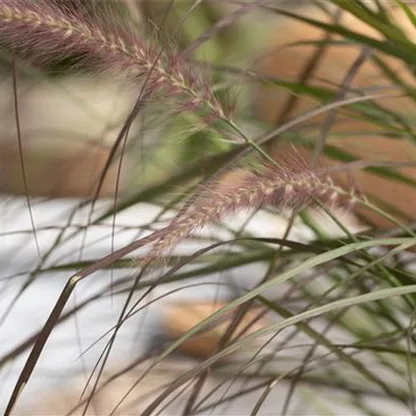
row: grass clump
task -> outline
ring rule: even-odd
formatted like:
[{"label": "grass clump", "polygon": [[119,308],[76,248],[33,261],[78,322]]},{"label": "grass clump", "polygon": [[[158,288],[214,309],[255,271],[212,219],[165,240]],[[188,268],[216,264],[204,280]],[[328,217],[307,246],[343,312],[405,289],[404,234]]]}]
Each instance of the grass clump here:
[{"label": "grass clump", "polygon": [[[375,132],[414,146],[414,123],[397,108],[383,106],[382,101],[392,97],[380,88],[359,91],[351,86],[361,66],[378,51],[401,62],[414,77],[414,43],[390,15],[390,6],[377,2],[320,1],[310,5],[331,17],[329,24],[304,16],[302,7],[291,11],[263,2],[230,2],[222,7],[209,2],[195,2],[185,11],[168,4],[161,20],[149,12],[149,6],[120,1],[115,7],[90,3],[63,4],[55,0],[0,0],[0,41],[12,59],[15,91],[17,58],[27,73],[40,72],[70,57],[73,71],[86,70],[92,79],[103,71],[137,89],[138,99],[109,152],[101,183],[117,153],[122,158],[128,143],[141,139],[129,137],[130,126],[136,118],[155,129],[152,164],[171,133],[182,129],[183,142],[168,156],[194,155],[191,161],[166,174],[164,179],[121,196],[115,188],[113,201],[103,210],[97,209],[96,193],[73,210],[47,250],[39,250],[39,263],[26,273],[24,284],[2,319],[7,320],[19,298],[49,272],[66,272],[64,288],[47,318],[32,335],[0,357],[0,368],[28,352],[4,412],[11,414],[34,374],[54,331],[68,320],[78,318],[87,308],[106,298],[121,300],[116,322],[99,341],[107,341],[89,375],[80,399],[72,408],[91,409],[100,390],[145,363],[125,393],[108,413],[113,415],[149,376],[189,339],[227,317],[227,325],[210,356],[183,371],[139,411],[143,416],[157,414],[181,397],[181,413],[188,415],[219,408],[257,394],[249,413],[259,414],[274,390],[283,387],[284,398],[279,414],[290,415],[294,395],[321,409],[335,405],[335,398],[361,414],[383,414],[374,401],[380,399],[414,411],[414,321],[416,277],[403,253],[416,246],[413,218],[396,217],[397,200],[384,204],[367,195],[356,170],[366,170],[393,183],[404,183],[414,192],[415,180],[394,169],[410,165],[393,160],[370,160],[333,147],[331,140],[340,133],[338,116],[373,127]],[[239,21],[245,16],[256,18],[267,15],[270,22],[280,15],[325,31],[325,38],[310,40],[318,50],[294,82],[283,77],[268,77],[234,63],[197,60],[205,43],[251,27]],[[174,292],[200,285],[199,280],[214,273],[222,273],[222,283],[238,294],[175,339],[140,357],[134,351],[123,371],[103,379],[114,344],[125,326],[154,303],[163,302]],[[347,45],[360,52],[340,83],[313,82],[313,72],[328,47]],[[111,252],[94,259],[81,257],[76,261],[54,260],[55,253],[66,244],[81,241],[81,252],[91,229],[107,226],[110,220]],[[231,229],[226,221],[244,211],[286,215],[287,227],[279,236],[264,238],[260,229],[254,236],[244,228]],[[283,88],[291,95],[274,125],[256,111],[249,111],[251,92],[260,85]],[[158,215],[148,223],[134,228],[143,234],[118,247],[118,216],[147,202],[159,207]],[[354,213],[359,205],[389,221],[389,230],[370,227],[357,234],[342,222],[340,212]],[[112,281],[82,303],[75,300],[75,289],[110,268]],[[395,96],[414,98],[413,88],[382,63],[385,77],[395,89]],[[383,36],[382,41],[343,25],[340,16],[348,14]],[[262,264],[248,285],[233,282],[240,267]],[[292,226],[301,222],[312,237],[297,242],[288,238]],[[238,35],[216,45],[225,48],[221,59],[243,45]],[[318,105],[300,114],[291,113],[300,99],[311,100]],[[200,232],[213,225],[228,233],[229,240],[215,235],[207,237]],[[395,4],[414,25],[416,19],[412,8],[399,0]],[[175,251],[188,241],[204,247],[184,255]],[[88,212],[86,225],[75,226],[72,219],[86,206]],[[241,324],[255,303],[258,314],[241,332]],[[325,228],[329,222],[335,223],[341,233],[328,238]],[[180,286],[149,302],[153,295],[173,283]],[[250,355],[230,363],[225,359],[242,350]],[[326,223],[316,222],[313,213],[318,210],[325,213]],[[166,18],[177,19],[175,30],[167,30]],[[333,401],[324,401],[328,389],[337,390]],[[284,357],[288,349],[300,352],[289,360]],[[220,380],[215,387],[207,387],[210,376]],[[358,133],[348,129],[341,132],[348,138]],[[242,98],[229,105],[238,90]],[[20,132],[16,99],[16,130]],[[339,174],[347,174],[348,181],[339,180]],[[249,385],[249,381],[259,381],[257,388]],[[255,98],[268,102],[266,95]],[[32,233],[40,234],[33,223]],[[168,197],[176,186],[176,196]],[[187,285],[190,278],[199,282]],[[325,156],[327,164],[318,162]]]}]

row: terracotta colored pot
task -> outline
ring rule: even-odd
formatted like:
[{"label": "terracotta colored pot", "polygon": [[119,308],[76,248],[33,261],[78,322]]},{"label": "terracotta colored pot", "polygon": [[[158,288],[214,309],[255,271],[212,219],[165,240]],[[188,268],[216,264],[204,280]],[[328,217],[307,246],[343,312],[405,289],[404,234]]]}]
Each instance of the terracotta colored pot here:
[{"label": "terracotta colored pot", "polygon": [[[78,145],[70,145],[65,148],[48,150],[35,148],[25,149],[24,157],[28,191],[32,196],[53,197],[92,197],[95,191],[110,152],[109,149],[89,146],[87,143]],[[20,161],[19,150],[14,142],[12,147],[8,141],[0,142],[0,169],[1,173],[0,186],[0,192],[17,195],[23,195],[25,190]],[[105,178],[100,196],[111,196],[115,190],[117,178],[117,162],[113,164]]]},{"label": "terracotta colored pot", "polygon": [[[225,305],[224,303],[218,303],[203,301],[198,302],[183,302],[175,303],[166,309],[164,321],[164,326],[168,336],[172,338],[177,338],[183,335],[197,324],[217,311]],[[201,359],[205,359],[216,353],[220,339],[224,335],[234,316],[235,310],[233,310],[208,328],[198,333],[185,342],[179,347],[179,351],[189,356]],[[251,308],[245,315],[234,333],[234,337],[244,331],[243,336],[256,331],[266,326],[269,322],[264,318],[256,320],[262,310],[261,308]]]}]

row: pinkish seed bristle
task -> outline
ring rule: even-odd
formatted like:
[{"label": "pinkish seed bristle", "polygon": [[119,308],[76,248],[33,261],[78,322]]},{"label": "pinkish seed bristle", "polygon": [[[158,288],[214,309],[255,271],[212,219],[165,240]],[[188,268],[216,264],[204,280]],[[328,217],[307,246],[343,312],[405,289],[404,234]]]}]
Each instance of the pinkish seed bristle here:
[{"label": "pinkish seed bristle", "polygon": [[[148,261],[162,256],[193,232],[211,222],[218,220],[239,210],[248,208],[257,209],[267,205],[271,205],[280,210],[301,207],[308,203],[313,203],[315,198],[331,208],[342,207],[341,196],[350,201],[352,194],[334,186],[332,179],[318,171],[314,171],[309,168],[305,171],[299,170],[295,173],[283,168],[272,165],[266,165],[256,173],[236,169],[242,179],[236,181],[236,187],[220,185],[222,181],[218,181],[207,188],[200,188],[198,195],[193,199],[193,203],[166,227],[163,234],[170,235],[170,240],[163,238],[156,242],[146,260]],[[302,166],[301,161],[297,166]]]},{"label": "pinkish seed bristle", "polygon": [[188,101],[192,101],[193,109],[198,106],[217,118],[225,116],[208,83],[199,76],[195,75],[196,69],[173,54],[165,54],[160,57],[157,51],[149,43],[123,27],[112,28],[110,22],[103,27],[85,16],[65,8],[59,8],[52,3],[41,0],[0,0],[0,34],[2,42],[19,54],[36,63],[43,64],[70,56],[82,54],[82,60],[102,70],[117,70],[121,72],[128,71],[149,81],[150,88],[156,91],[172,87],[175,94],[183,95],[183,108],[187,108]]}]

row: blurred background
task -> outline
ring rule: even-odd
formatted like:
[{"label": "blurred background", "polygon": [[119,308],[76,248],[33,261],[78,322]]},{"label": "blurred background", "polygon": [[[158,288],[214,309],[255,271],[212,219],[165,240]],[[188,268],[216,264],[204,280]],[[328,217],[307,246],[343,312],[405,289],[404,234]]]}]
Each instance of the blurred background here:
[{"label": "blurred background", "polygon": [[[207,177],[215,165],[212,158],[232,150],[236,143],[191,111],[174,112],[167,96],[145,107],[131,124],[125,145],[114,145],[140,93],[140,84],[122,74],[99,73],[87,66],[78,66],[77,55],[49,65],[33,66],[17,57],[14,67],[11,50],[1,48],[0,115],[1,270],[0,369],[0,412],[5,406],[32,345],[72,273],[107,254],[167,224],[174,214],[172,207],[199,179]],[[250,137],[258,137],[295,121],[265,147],[278,158],[280,149],[292,143],[302,148],[308,160],[321,142],[321,161],[328,165],[358,161],[416,162],[414,134],[415,71],[409,60],[378,50],[374,59],[372,47],[335,28],[342,27],[375,39],[403,39],[392,29],[373,29],[374,20],[365,21],[348,11],[348,1],[268,1],[264,10],[259,2],[118,0],[110,1],[53,0],[59,6],[98,20],[108,18],[127,24],[160,48],[182,53],[206,77],[224,108],[233,107],[233,120]],[[313,321],[304,333],[293,325],[277,333],[273,339],[263,337],[232,355],[230,361],[218,362],[201,390],[205,398],[194,414],[335,415],[407,415],[413,399],[414,352],[404,346],[413,326],[409,321],[413,299],[404,301],[329,313]],[[260,246],[240,243],[184,266],[178,278],[158,287],[153,274],[136,289],[134,301],[142,300],[146,305],[122,326],[102,379],[109,380],[120,371],[124,373],[100,392],[89,409],[90,414],[109,414],[148,367],[147,356],[159,354],[170,343],[220,307],[258,286],[275,255],[271,243]],[[114,328],[136,272],[134,255],[82,282],[62,312],[69,316],[56,326],[22,398],[17,414],[66,414],[77,405],[92,368],[108,342],[108,332]],[[319,269],[304,270],[293,281],[268,288],[263,295],[291,313],[380,288],[414,282],[414,275],[403,268],[399,258],[387,258],[389,268],[366,275],[372,260],[363,255],[353,264],[326,263]],[[227,316],[199,337],[194,338],[152,371],[118,411],[122,414],[138,414],[183,372],[197,368],[203,359],[209,358],[231,318]],[[338,180],[343,185],[352,183],[413,229],[416,216],[416,171],[413,166],[377,167]],[[372,237],[388,230],[394,236],[403,231],[375,212],[360,208],[337,215],[340,224],[323,214],[308,212],[296,218],[287,239],[307,245],[329,241],[335,249],[344,235],[370,229]],[[238,214],[221,225],[215,224],[174,251],[173,261],[210,244],[239,236],[284,238],[290,216],[267,210],[252,215]],[[401,7],[396,6],[392,20],[406,35],[409,56],[415,50],[416,26]],[[293,246],[278,258],[276,276],[307,258],[304,246]],[[193,391],[191,386],[159,414],[187,414],[186,405]],[[334,113],[330,104],[343,99],[355,99],[366,94],[394,94],[387,97],[357,102]],[[251,332],[291,316],[278,309],[263,315]],[[333,26],[335,34],[293,18],[292,13]],[[107,162],[115,152],[96,201],[92,205]],[[251,364],[263,364],[261,371],[242,375]],[[370,6],[383,17],[383,6],[376,0]],[[319,298],[332,284],[336,289],[327,297]],[[380,351],[399,357],[392,364]],[[302,118],[305,112],[321,108],[322,112]],[[351,345],[359,345],[350,356],[344,352]],[[20,145],[16,120],[16,102],[21,140]],[[362,276],[353,267],[365,269]],[[414,263],[413,253],[405,258]]]}]

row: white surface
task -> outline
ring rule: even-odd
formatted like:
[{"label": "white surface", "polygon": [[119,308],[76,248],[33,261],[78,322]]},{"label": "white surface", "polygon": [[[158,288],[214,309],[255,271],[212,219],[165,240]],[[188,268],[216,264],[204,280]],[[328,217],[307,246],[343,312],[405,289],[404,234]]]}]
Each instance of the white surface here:
[{"label": "white surface", "polygon": [[[31,226],[25,199],[9,199],[5,197],[0,201],[0,297],[0,318],[13,302],[12,310],[0,327],[0,359],[18,344],[43,326],[67,280],[72,274],[71,270],[41,274],[23,293],[15,303],[15,296],[29,277],[28,272],[38,264],[38,257]],[[55,328],[21,398],[22,406],[32,403],[75,380],[83,387],[86,378],[81,376],[85,367],[90,369],[100,355],[107,339],[99,343],[80,359],[80,354],[92,343],[116,323],[124,300],[119,297],[107,297],[95,302],[71,319]],[[153,304],[124,324],[116,340],[108,368],[114,368],[146,351],[150,341],[160,326],[160,318],[167,301],[173,299],[226,297],[230,295],[230,290],[218,288],[217,283],[229,278],[230,274],[218,275],[202,277],[198,282],[214,282],[211,286],[198,286],[180,291],[169,297]],[[45,254],[60,231],[55,229],[42,230],[43,227],[53,227],[65,225],[70,213],[79,202],[74,200],[39,202],[33,201],[33,213],[41,253]],[[119,248],[137,238],[138,228],[152,220],[160,212],[158,207],[142,204],[117,215],[114,247]],[[111,252],[111,231],[112,217],[97,226],[90,227],[86,236],[86,247],[82,255],[83,259],[97,258]],[[0,370],[0,412],[3,411],[26,358],[26,353]],[[68,307],[73,306],[110,283],[110,271],[99,271],[81,282],[70,299]],[[248,226],[249,230],[266,237],[281,237],[286,227],[286,221],[260,212]],[[82,239],[80,235],[65,242],[47,261],[43,267],[79,260]],[[253,285],[263,274],[266,266],[259,264],[233,270],[233,277],[242,286]],[[259,414],[268,415],[278,414],[287,390],[287,384],[281,384],[275,388]],[[230,415],[248,413],[261,392],[244,397],[228,408],[221,408]],[[387,414],[406,414],[403,408],[376,400],[372,407],[379,407]],[[292,415],[320,414],[315,398],[312,406],[294,406]],[[290,238],[297,240],[306,240],[312,236],[305,228],[297,226]],[[159,288],[152,292],[152,299],[175,289],[181,285],[170,284]],[[72,224],[85,224],[90,207],[75,215]],[[230,220],[229,225],[237,229],[245,221],[245,215],[241,214]],[[112,205],[112,201],[100,201],[96,208],[96,214]],[[132,270],[114,270],[114,281]],[[302,389],[307,402],[309,394],[314,395],[316,388]],[[282,366],[291,365],[290,357],[296,352],[288,351],[288,359],[282,361]],[[340,410],[337,414],[350,414],[347,407],[334,407]],[[23,272],[20,277],[9,278],[14,273]],[[214,228],[204,230],[207,235],[212,235]],[[228,238],[227,233],[221,232],[221,238]],[[123,392],[132,384],[130,379]],[[134,227],[128,230],[122,230],[124,226]],[[69,236],[72,229],[68,229],[65,235]],[[216,382],[210,379],[209,386]],[[161,413],[167,415],[179,413]]]},{"label": "white surface", "polygon": [[[43,326],[67,280],[73,274],[70,270],[40,274],[15,301],[22,286],[29,278],[29,272],[39,265],[39,261],[25,198],[10,199],[5,197],[0,201],[0,265],[1,290],[0,318],[4,315],[12,303],[11,311],[0,327],[0,358]],[[106,298],[94,303],[77,315],[77,321],[72,319],[55,328],[22,397],[22,403],[32,397],[34,392],[56,385],[57,380],[69,379],[71,375],[81,371],[83,363],[79,358],[81,352],[116,323],[123,303],[121,297]],[[112,356],[115,362],[133,348],[136,355],[144,350],[157,325],[164,301],[154,304],[123,326],[117,339]],[[45,202],[32,201],[33,215],[41,254],[44,255],[51,246],[59,233],[59,229],[44,229],[65,225],[71,212],[79,202],[74,200],[61,200]],[[120,248],[137,238],[139,226],[150,222],[159,211],[157,207],[144,204],[119,213],[113,247]],[[93,259],[111,252],[111,231],[112,217],[97,226],[91,226],[87,232],[82,259]],[[81,282],[68,303],[69,308],[73,306],[110,283],[110,271],[100,271]],[[28,354],[23,354],[19,359],[3,368],[0,373],[0,412],[4,407]],[[70,239],[60,246],[42,267],[79,260],[82,237],[82,233],[75,238]],[[257,214],[254,229],[260,229],[263,236],[279,236],[283,232],[286,221],[270,220],[270,214]],[[212,284],[183,290],[168,298],[212,298],[218,291],[218,285]],[[254,275],[257,280],[264,268],[260,265],[237,270],[239,282],[250,281]],[[83,358],[88,367],[93,364],[104,346],[102,341]],[[72,224],[85,225],[89,210],[89,206],[73,217]],[[158,296],[174,288],[174,283],[153,291],[153,296]],[[112,201],[100,201],[95,210],[97,214],[111,205]],[[221,275],[203,277],[200,281],[219,283]],[[132,272],[131,270],[115,270],[113,280]],[[242,215],[234,218],[231,225],[238,227],[246,219]],[[291,238],[299,239],[302,233],[295,231]],[[76,229],[72,226],[63,235],[68,236]],[[23,273],[18,277],[9,278],[17,273]],[[126,225],[132,229],[121,231]],[[230,295],[222,289],[223,296]],[[253,230],[253,222],[248,228]]]}]

